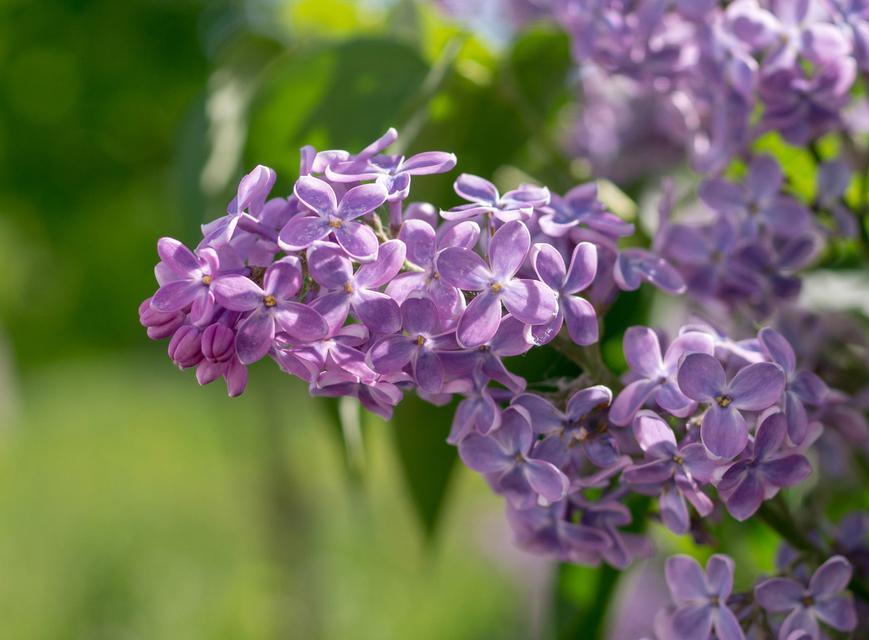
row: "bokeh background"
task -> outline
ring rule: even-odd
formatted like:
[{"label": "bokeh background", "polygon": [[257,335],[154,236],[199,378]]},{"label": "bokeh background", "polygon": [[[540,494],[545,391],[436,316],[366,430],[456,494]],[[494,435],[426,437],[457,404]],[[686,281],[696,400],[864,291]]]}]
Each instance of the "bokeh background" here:
[{"label": "bokeh background", "polygon": [[[656,562],[647,563],[615,586],[613,571],[555,567],[513,549],[500,506],[479,477],[455,465],[455,455],[444,443],[450,413],[420,413],[411,402],[392,425],[362,415],[359,440],[348,408],[308,398],[303,386],[279,375],[268,361],[252,368],[248,393],[230,401],[220,383],[198,387],[191,372],[175,371],[165,356],[165,344],[148,342],[137,320],[137,305],[154,291],[155,241],[164,234],[195,245],[199,224],[221,214],[240,176],[259,162],[278,169],[278,189],[287,192],[296,175],[300,145],[357,150],[391,126],[398,127],[409,150],[442,149],[457,152],[461,170],[491,176],[505,184],[529,177],[545,178],[556,190],[571,186],[562,176],[576,174],[550,134],[569,100],[570,57],[566,38],[545,25],[534,26],[512,43],[493,19],[482,34],[468,35],[428,4],[409,0],[39,0],[3,0],[0,10],[0,637],[19,639],[247,638],[258,639],[466,639],[628,636],[650,621],[605,605],[610,593],[642,588],[653,611],[662,593]],[[773,537],[749,525],[730,549],[747,584],[755,570],[771,567]],[[414,197],[454,205],[450,175],[416,181]],[[661,545],[685,550],[688,543],[655,532]],[[604,351],[619,353],[617,337]]]}]

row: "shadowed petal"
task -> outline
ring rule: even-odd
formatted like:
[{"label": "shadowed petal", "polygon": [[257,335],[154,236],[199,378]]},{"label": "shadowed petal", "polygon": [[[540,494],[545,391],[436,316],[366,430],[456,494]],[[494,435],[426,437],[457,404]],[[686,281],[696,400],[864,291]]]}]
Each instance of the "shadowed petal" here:
[{"label": "shadowed petal", "polygon": [[351,302],[353,311],[362,323],[366,325],[373,334],[387,334],[397,332],[400,328],[400,311],[396,302],[385,294],[365,289],[359,289],[353,295]]},{"label": "shadowed petal", "polygon": [[522,467],[528,482],[532,489],[551,503],[561,500],[566,494],[569,484],[567,477],[556,467],[552,464],[543,460],[527,459]]},{"label": "shadowed petal", "polygon": [[441,391],[444,379],[444,368],[438,355],[428,350],[421,350],[415,363],[414,372],[417,383],[422,390],[429,393],[437,393]]},{"label": "shadowed petal", "polygon": [[548,286],[554,290],[560,290],[567,274],[563,258],[561,254],[553,245],[544,243],[539,243],[534,245],[531,256],[531,260],[538,277]]},{"label": "shadowed petal", "polygon": [[725,180],[715,178],[703,182],[700,187],[699,192],[700,199],[711,208],[716,211],[723,213],[738,213],[744,209],[746,202],[745,193],[741,187]]},{"label": "shadowed petal", "polygon": [[824,562],[814,573],[809,584],[810,591],[818,599],[835,595],[846,589],[852,575],[852,568],[849,562],[842,556],[836,555]]},{"label": "shadowed petal", "polygon": [[[159,312],[168,313],[180,311],[184,309],[189,305],[205,290],[202,283],[194,280],[181,280],[168,283],[159,288],[151,300],[151,307]],[[243,279],[253,284],[250,280]]]},{"label": "shadowed petal", "polygon": [[588,388],[576,391],[569,399],[567,403],[566,410],[567,417],[572,420],[576,420],[592,411],[593,409],[609,406],[612,400],[612,392],[608,387],[601,385],[596,385]]},{"label": "shadowed petal", "polygon": [[719,606],[717,610],[714,622],[714,626],[717,640],[745,640],[745,635],[737,618],[729,608],[725,606]]},{"label": "shadowed petal", "polygon": [[597,342],[599,335],[598,323],[594,308],[591,303],[579,296],[572,296],[568,295],[560,299],[562,311],[569,335],[575,344],[586,346]]},{"label": "shadowed petal", "polygon": [[334,245],[312,247],[307,254],[307,261],[310,274],[316,283],[327,289],[337,289],[342,288],[352,279],[352,265],[349,259]]},{"label": "shadowed petal", "polygon": [[643,451],[647,451],[653,447],[662,443],[667,443],[675,449],[676,443],[675,436],[671,427],[659,416],[655,412],[643,410],[639,412],[634,419],[632,427],[636,439]]},{"label": "shadowed petal", "polygon": [[413,341],[406,336],[398,335],[392,335],[384,338],[376,342],[369,350],[368,357],[371,365],[376,372],[387,374],[399,371],[410,362],[412,354],[417,347]]},{"label": "shadowed petal", "polygon": [[808,633],[813,640],[818,640],[820,636],[820,632],[816,621],[810,610],[798,605],[785,619],[779,631],[779,637],[787,639],[793,632],[798,631]]},{"label": "shadowed petal", "polygon": [[736,520],[743,521],[747,519],[759,509],[764,497],[764,488],[762,483],[755,473],[751,471],[743,473],[741,479],[732,491],[725,498],[727,509]]},{"label": "shadowed petal", "polygon": [[693,558],[680,554],[668,557],[665,567],[665,577],[675,602],[679,604],[705,596],[707,591],[706,579],[700,566]]},{"label": "shadowed petal", "polygon": [[663,374],[663,363],[658,336],[651,328],[640,326],[632,326],[625,331],[624,338],[624,353],[629,366],[635,372],[646,378],[657,378]]},{"label": "shadowed petal", "polygon": [[411,219],[404,222],[399,233],[399,239],[405,243],[407,259],[418,266],[425,267],[432,265],[435,257],[436,243],[436,237],[434,229],[426,221]]},{"label": "shadowed petal", "polygon": [[785,487],[792,486],[800,482],[809,476],[812,472],[812,468],[807,458],[799,454],[793,454],[763,463],[760,468],[766,480],[771,484],[778,487]]},{"label": "shadowed petal", "polygon": [[764,349],[773,361],[777,364],[788,374],[794,372],[796,365],[796,356],[789,342],[778,332],[770,327],[766,327],[761,330],[758,335],[759,340]]},{"label": "shadowed petal", "polygon": [[568,270],[566,279],[564,283],[564,291],[568,293],[575,293],[584,290],[593,283],[597,270],[597,249],[595,245],[589,242],[580,242],[574,250]]},{"label": "shadowed petal", "polygon": [[707,604],[684,605],[675,611],[671,621],[672,640],[709,640],[712,626],[712,608]]},{"label": "shadowed petal", "polygon": [[855,629],[857,625],[857,617],[854,603],[849,595],[841,595],[829,598],[826,598],[815,603],[814,609],[819,619],[835,629],[842,631],[851,631]]},{"label": "shadowed petal", "polygon": [[328,332],[328,327],[324,318],[313,308],[298,302],[284,302],[274,311],[274,317],[281,329],[294,338],[307,342],[315,341],[324,338]]},{"label": "shadowed petal", "polygon": [[275,332],[274,316],[263,308],[253,312],[240,326],[236,336],[236,347],[238,358],[242,364],[249,364],[259,360],[267,354],[273,344]]},{"label": "shadowed petal", "polygon": [[760,583],[754,588],[755,599],[765,609],[772,612],[784,612],[800,605],[800,601],[804,593],[805,588],[799,583],[794,580],[785,578],[771,578]]},{"label": "shadowed petal", "polygon": [[767,417],[760,425],[757,430],[754,445],[754,455],[755,459],[761,460],[769,457],[773,454],[778,451],[784,441],[785,435],[787,431],[787,426],[785,416],[780,413],[776,413]]},{"label": "shadowed petal", "polygon": [[302,277],[299,260],[294,256],[287,256],[274,263],[267,269],[263,279],[263,292],[269,294],[280,300],[285,300],[295,295],[300,289],[302,282]]},{"label": "shadowed petal", "polygon": [[660,496],[659,503],[662,521],[673,532],[681,535],[687,533],[690,527],[690,517],[685,499],[679,491],[672,487],[666,487]]},{"label": "shadowed petal", "polygon": [[651,380],[637,380],[627,385],[614,400],[609,416],[611,422],[616,425],[621,426],[628,425],[633,418],[635,413],[644,405],[659,386],[657,381]]},{"label": "shadowed petal", "polygon": [[513,464],[513,457],[509,451],[505,451],[496,439],[473,432],[460,441],[458,447],[460,457],[465,464],[472,469],[484,474],[500,472],[510,468]]}]

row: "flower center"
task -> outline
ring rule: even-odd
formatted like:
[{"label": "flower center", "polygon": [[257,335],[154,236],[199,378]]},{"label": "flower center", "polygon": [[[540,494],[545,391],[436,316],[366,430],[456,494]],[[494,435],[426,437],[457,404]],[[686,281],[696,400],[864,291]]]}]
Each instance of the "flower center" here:
[{"label": "flower center", "polygon": [[342,222],[341,220],[336,218],[331,218],[328,224],[329,226],[330,227],[334,229],[340,229],[342,226]]},{"label": "flower center", "polygon": [[720,602],[719,596],[718,595],[714,595],[710,597],[710,604],[714,607],[715,607],[719,606]]},{"label": "flower center", "polygon": [[677,454],[674,454],[672,458],[673,462],[677,464],[677,465],[681,465],[684,463],[684,459],[681,455]]},{"label": "flower center", "polygon": [[265,306],[269,308],[273,307],[278,303],[273,295],[266,295],[263,300]]},{"label": "flower center", "polygon": [[416,343],[418,346],[422,346],[425,344],[426,340],[425,336],[421,335],[418,335],[416,339]]},{"label": "flower center", "polygon": [[201,281],[203,285],[208,286],[211,284],[212,280],[212,276],[207,274],[202,276]]},{"label": "flower center", "polygon": [[807,608],[813,606],[814,602],[813,596],[810,594],[806,594],[806,595],[802,597],[801,602],[803,606]]},{"label": "flower center", "polygon": [[346,284],[345,282],[344,289],[345,293],[352,294],[354,291],[353,287],[351,282],[347,282]]},{"label": "flower center", "polygon": [[498,293],[503,289],[503,285],[502,284],[498,282],[493,282],[490,286],[492,293]]},{"label": "flower center", "polygon": [[720,395],[715,398],[716,403],[722,408],[728,407],[732,402],[732,398],[726,395]]}]

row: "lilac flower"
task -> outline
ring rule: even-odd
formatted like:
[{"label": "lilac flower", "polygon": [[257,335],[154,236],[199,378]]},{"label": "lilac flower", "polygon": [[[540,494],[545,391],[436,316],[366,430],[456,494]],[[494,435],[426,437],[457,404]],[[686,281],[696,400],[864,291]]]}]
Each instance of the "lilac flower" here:
[{"label": "lilac flower", "polygon": [[404,221],[399,234],[399,239],[406,244],[406,259],[419,267],[422,271],[409,271],[398,275],[388,283],[386,293],[400,305],[410,296],[419,293],[426,295],[435,303],[440,328],[444,330],[453,329],[466,306],[464,298],[459,290],[442,279],[436,267],[436,259],[439,252],[450,246],[471,249],[477,244],[480,231],[476,223],[469,221],[460,222],[438,239],[431,225],[421,220],[412,219]]},{"label": "lilac flower", "polygon": [[549,201],[550,195],[547,188],[524,185],[501,196],[495,186],[487,180],[470,174],[461,174],[454,183],[454,189],[459,196],[471,202],[471,204],[462,205],[440,213],[444,218],[451,221],[468,220],[482,216],[493,217],[502,222],[525,220],[531,217],[534,209],[546,205]]},{"label": "lilac flower", "polygon": [[203,356],[208,360],[217,363],[222,363],[227,362],[232,358],[235,353],[235,333],[230,326],[221,322],[215,322],[207,327],[202,333],[201,340],[201,347]]},{"label": "lilac flower", "polygon": [[311,385],[309,392],[312,396],[335,397],[356,397],[366,409],[387,420],[391,419],[394,407],[401,401],[403,393],[396,383],[407,380],[407,375],[399,374],[392,376],[381,376],[377,379],[368,383],[360,382],[359,378],[352,373],[338,370],[328,370],[322,372],[315,384]]},{"label": "lilac flower", "polygon": [[239,225],[246,217],[254,220],[253,216],[257,216],[264,205],[267,197],[276,180],[276,174],[273,169],[258,164],[250,173],[243,177],[239,184],[236,195],[227,207],[227,215],[202,226],[205,244],[222,245],[227,244],[234,236]]},{"label": "lilac flower", "polygon": [[471,433],[459,442],[459,455],[467,466],[487,476],[496,492],[503,494],[516,509],[534,505],[541,499],[549,503],[557,502],[565,496],[568,488],[568,478],[551,463],[531,457],[533,434],[528,414],[519,407],[509,407],[502,412],[500,426],[488,434]]},{"label": "lilac flower", "polygon": [[526,380],[508,371],[501,358],[520,355],[532,348],[533,343],[529,341],[525,325],[512,316],[508,315],[503,317],[496,333],[488,342],[475,348],[444,351],[439,355],[448,375],[454,379],[474,373],[488,380],[495,380],[514,393],[520,393],[525,389]]},{"label": "lilac flower", "polygon": [[678,447],[672,429],[658,416],[650,411],[641,411],[634,419],[633,430],[638,443],[646,455],[645,461],[624,468],[622,477],[627,483],[658,486],[664,484],[660,499],[660,509],[663,523],[674,532],[680,534],[688,533],[690,521],[686,500],[690,502],[701,516],[710,515],[714,505],[698,484],[710,481],[717,464],[708,458],[704,447],[698,443],[684,443]]},{"label": "lilac flower", "polygon": [[447,283],[464,290],[481,292],[468,305],[457,325],[457,336],[460,344],[466,347],[478,346],[488,341],[496,332],[501,319],[502,302],[511,314],[524,323],[534,325],[550,321],[557,311],[557,303],[554,293],[539,281],[515,278],[515,275],[524,261],[530,247],[530,233],[522,222],[516,220],[506,223],[494,234],[489,245],[489,265],[485,263],[479,255],[468,249],[450,246],[438,255],[437,268]]},{"label": "lilac flower", "polygon": [[444,366],[439,355],[440,351],[458,349],[453,333],[437,334],[437,311],[433,302],[426,298],[409,298],[401,305],[402,333],[385,337],[370,346],[367,357],[373,369],[381,373],[392,373],[401,370],[410,362],[415,382],[426,393],[437,393],[441,391],[444,379]]},{"label": "lilac flower", "polygon": [[574,248],[569,269],[565,268],[564,260],[560,252],[550,244],[536,244],[532,250],[531,261],[538,276],[556,294],[558,305],[557,313],[550,322],[532,327],[532,334],[537,344],[545,344],[556,337],[566,322],[569,337],[578,345],[588,345],[598,341],[598,323],[594,308],[588,301],[579,296],[573,295],[587,288],[594,280],[597,268],[597,251],[595,245],[588,242],[581,242]]},{"label": "lilac flower", "polygon": [[786,418],[782,413],[775,413],[766,418],[759,426],[753,444],[749,446],[750,453],[737,461],[727,469],[718,485],[719,492],[732,516],[740,521],[744,521],[756,512],[764,500],[770,498],[781,488],[794,485],[806,478],[811,472],[811,466],[803,454],[780,452],[787,430]]},{"label": "lilac flower", "polygon": [[281,341],[276,354],[276,360],[283,369],[294,374],[310,383],[314,382],[322,371],[335,370],[355,375],[359,382],[370,384],[375,382],[380,376],[365,363],[366,355],[361,349],[369,340],[369,333],[365,326],[360,324],[349,324],[317,341],[294,344],[288,341]]},{"label": "lilac flower", "polygon": [[354,220],[359,217],[372,212],[386,200],[387,193],[384,187],[378,184],[364,184],[352,188],[343,195],[339,204],[332,187],[326,182],[312,176],[301,176],[295,185],[294,192],[297,198],[317,216],[297,216],[291,219],[282,230],[279,237],[280,247],[288,251],[296,251],[304,249],[331,234],[349,256],[364,263],[376,259],[379,243],[371,228]]},{"label": "lilac flower", "polygon": [[336,245],[324,244],[312,247],[307,254],[309,271],[312,277],[322,288],[320,295],[311,305],[325,317],[333,333],[343,325],[350,310],[374,333],[386,334],[395,333],[400,328],[400,315],[399,308],[395,301],[387,295],[377,290],[397,274],[403,263],[405,255],[405,245],[399,240],[391,240],[381,245],[376,259],[359,267],[354,275],[352,265]]},{"label": "lilac flower", "polygon": [[701,332],[687,332],[676,338],[662,357],[658,335],[652,329],[636,326],[627,329],[624,336],[624,353],[634,378],[617,396],[610,412],[610,420],[617,425],[626,425],[630,423],[635,413],[652,398],[660,407],[676,416],[685,417],[695,409],[695,403],[680,391],[676,381],[677,371],[683,357],[690,353],[714,354],[714,347],[711,337]]},{"label": "lilac flower", "polygon": [[623,220],[613,213],[608,212],[597,196],[597,184],[592,182],[574,188],[561,197],[552,193],[549,204],[540,209],[542,214],[539,219],[541,230],[547,235],[553,237],[562,237],[578,226],[583,225],[607,237],[614,239],[631,235],[634,231],[634,225]]},{"label": "lilac flower", "polygon": [[744,449],[748,440],[748,427],[742,411],[760,411],[771,406],[780,400],[785,386],[784,374],[779,366],[769,363],[755,363],[742,368],[728,383],[723,366],[712,356],[702,353],[694,353],[686,356],[678,370],[677,379],[679,388],[684,395],[698,402],[710,405],[703,417],[701,427],[701,438],[704,445],[714,456],[731,459]]},{"label": "lilac flower", "polygon": [[765,609],[774,613],[788,613],[779,631],[779,639],[788,639],[792,632],[799,630],[808,633],[813,640],[817,640],[822,637],[818,625],[819,620],[833,628],[842,631],[851,631],[856,628],[857,618],[853,601],[848,594],[842,594],[851,579],[852,571],[850,563],[843,557],[837,555],[829,559],[817,569],[806,586],[794,580],[786,578],[772,578],[764,581],[756,586],[754,592],[756,601]]},{"label": "lilac flower", "polygon": [[201,337],[202,331],[194,325],[187,324],[182,326],[175,332],[170,341],[168,347],[168,354],[170,358],[179,368],[184,369],[196,366],[203,358],[203,354],[201,348]]},{"label": "lilac flower", "polygon": [[619,253],[614,272],[615,281],[622,290],[631,291],[638,289],[644,280],[669,293],[680,294],[684,292],[686,288],[684,280],[680,274],[664,259],[647,250],[636,248],[629,248]]},{"label": "lilac flower", "polygon": [[[824,162],[818,166],[816,180],[816,199],[819,207],[831,213],[836,224],[836,232],[845,237],[854,237],[859,231],[859,222],[857,217],[844,203],[844,195],[850,184],[853,172],[847,161],[843,158],[838,158],[834,160]],[[865,22],[865,27],[869,36],[869,22]]]},{"label": "lilac flower", "polygon": [[455,154],[436,151],[418,153],[409,158],[399,155],[377,155],[367,158],[358,158],[343,162],[334,163],[325,169],[325,173],[328,179],[337,182],[357,182],[365,180],[374,179],[386,189],[389,201],[405,199],[408,195],[412,176],[444,173],[454,168],[457,162]]},{"label": "lilac flower", "polygon": [[653,549],[647,537],[637,534],[624,532],[620,530],[632,522],[631,511],[614,496],[607,496],[596,502],[591,502],[578,495],[571,495],[570,499],[579,509],[578,523],[596,529],[607,538],[609,543],[604,550],[596,553],[590,552],[579,554],[577,560],[583,564],[594,566],[599,564],[601,560],[618,569],[623,569],[636,559],[650,555]]},{"label": "lilac flower", "polygon": [[196,374],[197,382],[201,385],[206,385],[221,377],[225,380],[229,397],[236,397],[242,394],[246,387],[248,376],[246,366],[241,363],[237,355],[233,354],[227,362],[220,362],[204,359],[197,365]]},{"label": "lilac flower", "polygon": [[672,596],[677,607],[669,623],[670,637],[674,640],[709,640],[714,629],[717,640],[741,640],[745,637],[738,620],[727,604],[733,585],[733,559],[721,554],[714,554],[708,560],[705,574],[695,559],[684,555],[675,555],[666,560],[665,577]]},{"label": "lilac flower", "polygon": [[716,178],[705,181],[700,187],[700,197],[711,208],[726,215],[733,216],[742,226],[742,235],[749,236],[753,235],[760,224],[764,225],[776,234],[784,236],[793,236],[801,234],[809,227],[810,213],[807,208],[791,197],[780,194],[784,176],[777,162],[770,156],[763,155],[752,158],[744,184],[739,184]]},{"label": "lilac flower", "polygon": [[465,397],[456,408],[447,440],[449,444],[456,444],[469,434],[475,432],[486,435],[499,428],[501,424],[501,411],[488,386],[489,378],[479,369],[470,371],[468,377],[463,377],[446,384],[443,390],[453,393],[458,393]]},{"label": "lilac flower", "polygon": [[575,523],[568,518],[569,500],[563,500],[547,506],[536,505],[526,509],[517,509],[508,502],[506,511],[507,519],[514,533],[516,544],[522,548],[537,553],[549,555],[566,562],[580,562],[587,556],[596,557],[610,546],[610,541],[604,532],[591,526]]},{"label": "lilac flower", "polygon": [[758,337],[770,359],[782,368],[786,379],[785,396],[782,405],[782,410],[787,420],[787,434],[791,442],[796,445],[801,444],[805,438],[808,427],[808,420],[805,404],[816,406],[821,404],[827,391],[826,385],[812,372],[805,370],[796,371],[796,356],[791,346],[783,336],[772,328],[767,327],[761,330]]},{"label": "lilac flower", "polygon": [[160,276],[163,283],[151,300],[152,309],[162,313],[172,313],[181,311],[191,307],[191,320],[195,322],[209,321],[213,312],[214,304],[213,281],[218,272],[220,262],[216,250],[209,248],[200,249],[196,255],[178,241],[170,238],[162,238],[157,242],[158,253],[161,257]]},{"label": "lilac flower", "polygon": [[597,420],[594,411],[608,406],[612,398],[612,391],[602,384],[575,391],[567,401],[564,413],[548,401],[534,394],[521,394],[515,398],[513,404],[523,407],[529,414],[535,435],[543,438],[535,444],[535,455],[551,462],[564,470],[575,460],[574,455],[581,452],[593,465],[604,469],[619,468],[626,462],[620,454],[616,441],[609,429],[605,420]]},{"label": "lilac flower", "polygon": [[215,296],[220,304],[229,310],[249,313],[239,326],[236,338],[236,348],[241,364],[249,364],[263,358],[272,347],[277,331],[283,331],[296,338],[306,341],[318,340],[327,334],[328,327],[322,316],[313,309],[292,299],[301,287],[301,272],[298,258],[288,256],[276,262],[265,272],[262,288],[247,277],[231,275],[218,277],[214,283]]}]

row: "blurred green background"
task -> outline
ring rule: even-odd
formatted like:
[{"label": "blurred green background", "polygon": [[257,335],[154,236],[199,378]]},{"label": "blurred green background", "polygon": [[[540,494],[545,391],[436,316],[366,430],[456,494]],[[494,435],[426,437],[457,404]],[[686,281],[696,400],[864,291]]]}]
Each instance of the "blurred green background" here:
[{"label": "blurred green background", "polygon": [[[0,637],[20,639],[236,638],[473,639],[548,637],[553,567],[512,549],[500,502],[477,476],[453,466],[454,453],[443,444],[449,413],[433,419],[409,405],[391,426],[365,417],[363,450],[350,449],[334,423],[334,406],[307,398],[304,387],[277,374],[268,362],[252,368],[248,393],[230,401],[219,382],[203,389],[167,361],[164,343],[149,343],[137,321],[136,306],[154,291],[155,241],[164,234],[195,245],[200,223],[221,214],[240,176],[258,162],[278,169],[278,191],[288,192],[297,170],[300,145],[357,150],[391,126],[398,126],[410,151],[434,148],[456,151],[462,169],[510,182],[523,178],[516,166],[562,190],[575,178],[544,125],[554,121],[569,97],[570,62],[566,38],[546,26],[534,28],[500,53],[443,21],[432,7],[407,0],[264,0],[201,2],[190,0],[4,0],[0,8],[0,512]],[[610,574],[576,569],[561,600],[600,621],[604,613],[594,588]],[[452,205],[451,176],[436,176],[415,184],[415,197]],[[756,563],[769,566],[769,539]]]}]

